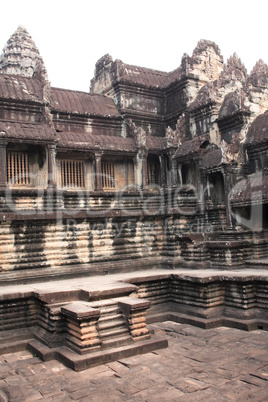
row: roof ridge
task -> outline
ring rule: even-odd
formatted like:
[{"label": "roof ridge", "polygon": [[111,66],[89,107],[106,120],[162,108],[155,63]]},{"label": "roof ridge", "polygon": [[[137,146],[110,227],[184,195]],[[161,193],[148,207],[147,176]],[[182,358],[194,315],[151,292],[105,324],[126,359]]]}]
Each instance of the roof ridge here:
[{"label": "roof ridge", "polygon": [[107,98],[105,99],[110,99],[110,98],[102,94],[98,94],[84,91],[78,90],[69,89],[56,87],[51,87],[51,90],[58,90],[67,92],[71,92],[75,93],[88,95],[98,97]]},{"label": "roof ridge", "polygon": [[156,69],[155,69],[148,67],[144,67],[136,65],[129,64],[125,63],[123,63],[124,66],[127,67],[125,66],[140,68],[138,69],[148,70],[153,72],[160,73],[159,76],[160,74],[163,75],[167,75],[168,73],[168,72]]}]

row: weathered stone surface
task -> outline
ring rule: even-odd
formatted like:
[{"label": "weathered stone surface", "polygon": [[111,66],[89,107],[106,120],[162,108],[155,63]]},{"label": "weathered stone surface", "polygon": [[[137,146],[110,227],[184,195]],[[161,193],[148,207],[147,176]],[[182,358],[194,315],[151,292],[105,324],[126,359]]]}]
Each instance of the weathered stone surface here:
[{"label": "weathered stone surface", "polygon": [[149,401],[162,400],[219,400],[256,400],[265,401],[267,397],[267,332],[261,331],[246,332],[224,327],[211,330],[206,330],[188,325],[167,322],[155,324],[151,327],[159,336],[165,334],[169,341],[169,348],[163,349],[143,355],[121,358],[118,362],[109,363],[83,371],[75,372],[54,360],[43,362],[26,351],[17,352],[1,356],[1,367],[2,379],[0,383],[2,400],[37,400],[41,399],[64,401],[80,398],[87,400],[104,400],[109,394],[109,400],[117,401],[128,400],[145,400]]},{"label": "weathered stone surface", "polygon": [[[179,67],[170,73],[127,64],[106,54],[97,62],[90,93],[51,88],[41,56],[29,34],[21,25],[6,44],[0,62],[0,281],[3,288],[0,293],[0,350],[4,351],[25,346],[33,336],[43,343],[36,349],[43,358],[58,357],[60,345],[65,345],[62,359],[78,370],[116,357],[153,348],[145,317],[151,322],[167,319],[195,324],[207,328],[228,325],[244,329],[267,328],[267,272],[255,276],[245,270],[267,270],[268,243],[267,238],[268,219],[267,150],[268,67],[259,60],[249,75],[236,53],[225,62],[215,42],[200,40],[191,56],[184,55]],[[172,380],[177,393],[207,392],[205,381],[187,377],[179,384]],[[130,277],[107,282],[107,276],[112,274],[136,272]],[[54,287],[47,281],[80,278],[78,283],[62,282]],[[129,385],[130,392],[142,391],[141,384]],[[74,397],[84,397],[84,393],[73,389]],[[19,340],[16,333],[21,330],[24,337]],[[153,274],[152,269],[167,270]],[[100,274],[97,285],[93,278]],[[8,284],[21,285],[10,289]],[[147,269],[147,274],[135,273]],[[86,355],[92,353],[91,361]]]}]

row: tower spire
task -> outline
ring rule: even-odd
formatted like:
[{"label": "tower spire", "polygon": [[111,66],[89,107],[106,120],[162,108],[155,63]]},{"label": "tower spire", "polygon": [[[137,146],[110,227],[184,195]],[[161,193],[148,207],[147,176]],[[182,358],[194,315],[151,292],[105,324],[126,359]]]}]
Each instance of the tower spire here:
[{"label": "tower spire", "polygon": [[38,49],[35,44],[28,32],[21,24],[10,38],[6,44],[3,50],[2,54],[0,58],[0,73],[19,75],[27,77],[33,77],[37,73],[41,71],[46,75],[44,63]]}]

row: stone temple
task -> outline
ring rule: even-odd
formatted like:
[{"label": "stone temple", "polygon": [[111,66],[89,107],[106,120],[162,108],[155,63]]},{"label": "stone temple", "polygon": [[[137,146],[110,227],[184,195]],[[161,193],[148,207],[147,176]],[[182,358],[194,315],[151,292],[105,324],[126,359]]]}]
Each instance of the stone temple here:
[{"label": "stone temple", "polygon": [[169,73],[127,64],[106,54],[97,62],[89,93],[51,87],[44,63],[34,42],[24,27],[20,26],[7,42],[0,59],[0,313],[0,352],[28,348],[44,359],[57,358],[77,370],[125,356],[167,346],[165,339],[156,339],[147,328],[148,323],[169,320],[189,323],[207,328],[223,325],[249,330],[268,329],[268,66],[260,59],[249,74],[238,56],[234,53],[225,63],[217,45],[212,41],[200,40],[191,56],[184,54],[179,67]]}]

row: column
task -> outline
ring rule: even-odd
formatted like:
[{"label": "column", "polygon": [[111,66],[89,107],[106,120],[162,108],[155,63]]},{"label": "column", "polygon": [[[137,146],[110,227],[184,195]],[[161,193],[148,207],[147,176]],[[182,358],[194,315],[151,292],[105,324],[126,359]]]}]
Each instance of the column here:
[{"label": "column", "polygon": [[142,161],[142,187],[145,188],[148,186],[148,163],[147,159],[148,153],[143,151],[141,155]]},{"label": "column", "polygon": [[159,157],[160,163],[160,179],[161,187],[166,187],[167,183],[166,172],[166,161],[164,155],[160,155]]},{"label": "column", "polygon": [[178,167],[178,174],[179,184],[182,185],[183,185],[182,170],[182,164],[179,164]]},{"label": "column", "polygon": [[49,144],[47,147],[48,168],[48,188],[56,188],[56,164],[56,145],[54,144]]},{"label": "column", "polygon": [[232,228],[233,224],[231,214],[231,208],[229,196],[230,186],[230,178],[228,170],[227,171],[228,167],[226,166],[225,165],[224,174],[224,194],[226,210],[226,213],[227,227]]},{"label": "column", "polygon": [[177,166],[177,162],[176,158],[175,160],[173,155],[169,155],[169,159],[171,175],[171,186],[174,187],[178,184]]},{"label": "column", "polygon": [[7,141],[3,139],[1,139],[0,142],[0,190],[3,189],[5,189],[7,185],[6,180],[6,153]]},{"label": "column", "polygon": [[95,191],[103,191],[102,178],[102,171],[101,166],[102,154],[95,154]]}]

